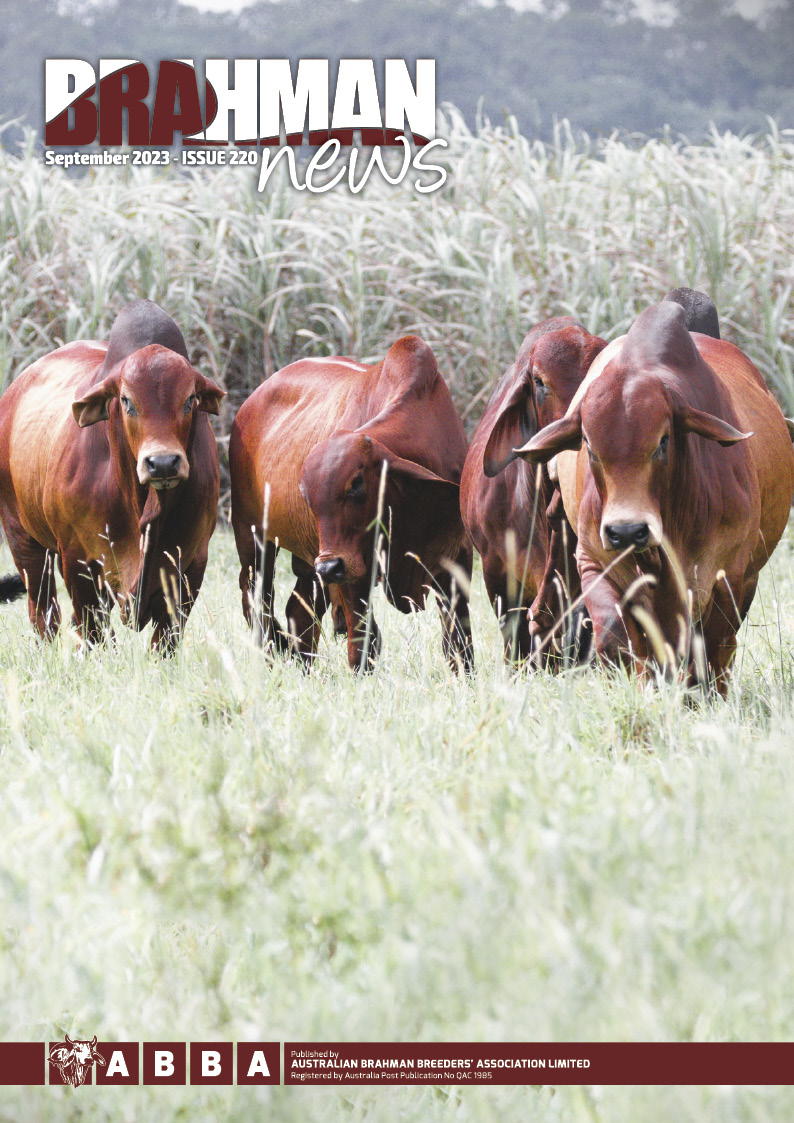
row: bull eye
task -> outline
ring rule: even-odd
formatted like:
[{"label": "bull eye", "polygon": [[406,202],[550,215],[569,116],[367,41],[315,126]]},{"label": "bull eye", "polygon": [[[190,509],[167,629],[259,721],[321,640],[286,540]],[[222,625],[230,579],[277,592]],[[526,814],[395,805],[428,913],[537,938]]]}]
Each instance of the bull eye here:
[{"label": "bull eye", "polygon": [[120,400],[123,408],[126,414],[131,417],[136,417],[139,413],[129,397],[121,396]]},{"label": "bull eye", "polygon": [[539,376],[534,377],[535,394],[537,403],[542,404],[548,396],[549,388]]},{"label": "bull eye", "polygon": [[352,502],[357,504],[361,504],[365,501],[366,495],[364,480],[363,475],[359,473],[354,477],[350,483],[347,494],[347,498]]},{"label": "bull eye", "polygon": [[190,414],[194,405],[198,400],[197,396],[195,394],[191,394],[186,401],[183,407],[183,414],[186,415]]},{"label": "bull eye", "polygon": [[669,443],[669,433],[663,436],[652,456],[652,460],[657,461],[666,462]]},{"label": "bull eye", "polygon": [[599,463],[599,459],[593,451],[586,438],[584,438],[585,445],[591,463],[595,464]]}]

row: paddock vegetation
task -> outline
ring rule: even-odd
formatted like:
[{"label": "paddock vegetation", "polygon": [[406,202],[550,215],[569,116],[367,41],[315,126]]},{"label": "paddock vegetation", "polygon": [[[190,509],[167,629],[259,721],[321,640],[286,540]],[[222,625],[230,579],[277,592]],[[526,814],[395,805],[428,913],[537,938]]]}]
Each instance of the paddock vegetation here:
[{"label": "paddock vegetation", "polygon": [[[269,664],[244,629],[232,535],[221,519],[204,586],[178,655],[164,662],[148,653],[148,639],[119,625],[106,647],[82,652],[68,626],[48,645],[35,640],[22,603],[0,608],[0,1040],[54,1040],[64,1033],[110,1040],[788,1040],[794,1025],[794,815],[794,535],[791,527],[762,577],[726,702],[690,698],[679,684],[643,682],[599,670],[530,675],[505,668],[495,619],[475,569],[472,606],[477,672],[469,681],[451,674],[443,658],[436,610],[404,617],[377,600],[384,649],[373,675],[354,677],[327,624],[311,675],[289,660]],[[300,355],[342,352],[376,358],[401,330],[418,330],[430,340],[469,420],[533,321],[574,310],[590,329],[614,334],[672,285],[692,283],[713,292],[728,336],[746,347],[791,410],[794,313],[790,305],[794,233],[794,143],[783,137],[718,137],[699,150],[656,141],[633,149],[615,140],[586,153],[563,134],[547,149],[508,132],[473,136],[451,121],[450,187],[430,198],[375,187],[308,198],[281,186],[258,198],[246,173],[187,176],[146,172],[72,178],[45,172],[36,156],[1,157],[0,354],[6,379],[58,340],[104,335],[120,305],[139,295],[156,299],[177,319],[202,367],[225,382],[234,406],[266,371]],[[45,1120],[402,1120],[420,1123],[656,1120],[774,1123],[792,1116],[794,1093],[775,1088],[164,1089],[3,1089],[0,1123]],[[279,558],[277,600],[282,617],[291,573]],[[0,574],[12,568],[3,546]]]},{"label": "paddock vegetation", "polygon": [[[743,629],[734,686],[727,703],[688,704],[680,687],[640,683],[594,670],[557,676],[510,674],[501,662],[497,627],[476,574],[473,621],[479,670],[470,682],[451,676],[442,657],[436,611],[404,618],[380,602],[385,647],[374,675],[358,679],[327,629],[311,676],[289,661],[269,666],[246,634],[235,583],[233,536],[225,529],[214,538],[207,580],[177,657],[162,663],[148,654],[146,637],[121,628],[107,648],[82,654],[68,629],[49,647],[35,641],[20,603],[0,615],[3,848],[0,869],[3,902],[0,1037],[5,1040],[98,1034],[108,1040],[346,1039],[351,1040],[761,1040],[790,1038],[794,1006],[792,933],[794,584],[790,533],[765,573],[749,625]],[[780,1120],[789,1094],[779,1090],[615,1089],[344,1090],[141,1090],[7,1090],[0,1120],[53,1118],[72,1102],[82,1119],[250,1119],[255,1099],[275,1118],[610,1120],[636,1118]],[[279,604],[286,598],[289,566],[282,561]]]}]

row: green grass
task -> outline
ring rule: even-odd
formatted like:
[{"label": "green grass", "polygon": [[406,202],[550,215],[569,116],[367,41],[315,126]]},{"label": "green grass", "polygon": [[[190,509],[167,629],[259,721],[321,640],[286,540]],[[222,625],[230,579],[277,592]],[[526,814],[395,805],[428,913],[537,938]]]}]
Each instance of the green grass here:
[{"label": "green grass", "polygon": [[[289,661],[270,666],[248,638],[240,610],[233,539],[225,528],[214,537],[206,582],[177,657],[161,662],[147,651],[147,638],[116,626],[116,640],[103,649],[82,653],[68,628],[49,646],[35,640],[20,603],[0,613],[0,820],[4,825],[0,867],[0,1040],[49,1040],[65,1032],[114,1040],[783,1040],[794,1028],[792,852],[794,587],[791,528],[761,580],[728,701],[688,706],[680,688],[590,671],[557,676],[509,674],[479,574],[475,575],[473,612],[478,670],[471,682],[451,676],[442,657],[436,611],[405,618],[379,603],[385,645],[374,675],[357,679],[347,668],[344,645],[325,635],[311,676]],[[786,1089],[610,1088],[575,1089],[304,1089],[4,1089],[0,1120],[286,1119],[463,1120],[775,1120],[790,1117],[793,1097]],[[280,606],[286,595],[289,565],[280,558]]]}]

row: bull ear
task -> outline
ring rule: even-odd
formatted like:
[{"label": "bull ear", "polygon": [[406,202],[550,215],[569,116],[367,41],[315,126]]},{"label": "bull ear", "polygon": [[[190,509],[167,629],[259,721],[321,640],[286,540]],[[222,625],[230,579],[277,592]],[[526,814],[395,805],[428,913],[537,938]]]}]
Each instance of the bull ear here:
[{"label": "bull ear", "polygon": [[571,416],[566,416],[541,429],[527,444],[514,450],[516,455],[530,463],[545,463],[558,453],[567,450],[577,450],[581,445],[582,436],[581,423],[581,411],[577,409]]},{"label": "bull ear", "polygon": [[753,432],[742,433],[726,422],[711,414],[706,413],[687,406],[682,419],[683,428],[685,432],[691,432],[718,443],[725,447],[733,445],[752,436]]},{"label": "bull ear", "polygon": [[116,376],[110,376],[92,388],[89,392],[73,402],[72,407],[73,416],[80,427],[86,427],[109,418],[109,401],[114,397],[118,397],[119,391],[119,384]]},{"label": "bull ear", "polygon": [[198,398],[198,409],[218,416],[220,402],[226,394],[215,382],[197,372],[195,383],[195,393]]},{"label": "bull ear", "polygon": [[459,483],[441,477],[418,463],[399,456],[375,439],[365,436],[373,456],[388,463],[388,473],[387,478],[420,481],[436,485],[440,485],[442,490],[455,497],[459,496]]},{"label": "bull ear", "polygon": [[516,457],[516,447],[525,444],[538,430],[537,410],[531,383],[526,375],[515,383],[501,405],[488,437],[483,454],[483,472],[489,478],[500,474]]},{"label": "bull ear", "polygon": [[459,484],[441,477],[431,471],[416,463],[389,453],[385,457],[389,465],[388,474],[393,477],[401,476],[405,479],[428,482],[437,485],[441,485],[442,490],[456,496],[459,494]]}]

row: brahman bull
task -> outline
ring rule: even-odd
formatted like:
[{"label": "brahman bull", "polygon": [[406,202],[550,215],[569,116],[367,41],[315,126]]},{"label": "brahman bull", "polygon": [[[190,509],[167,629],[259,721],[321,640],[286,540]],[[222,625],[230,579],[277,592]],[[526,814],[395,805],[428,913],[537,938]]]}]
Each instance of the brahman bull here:
[{"label": "brahman bull", "polygon": [[753,600],[759,573],[781,537],[789,515],[794,487],[794,452],[784,416],[753,363],[734,345],[702,334],[689,334],[684,310],[665,301],[642,312],[617,351],[564,417],[532,437],[516,454],[533,465],[570,449],[579,452],[558,456],[560,484],[567,514],[578,534],[577,559],[584,600],[593,622],[596,651],[606,660],[644,664],[652,655],[667,666],[676,658],[686,661],[691,683],[711,679],[724,696],[739,627]]},{"label": "brahman bull", "polygon": [[532,655],[533,643],[542,644],[541,657],[549,655],[549,645],[541,642],[562,611],[556,580],[564,581],[569,597],[578,595],[578,580],[573,552],[576,542],[565,521],[561,501],[547,474],[517,459],[513,450],[544,426],[563,416],[584,375],[606,344],[604,340],[591,335],[573,317],[558,317],[535,325],[525,338],[517,357],[496,386],[472,440],[461,479],[461,512],[469,536],[481,555],[487,593],[500,622],[508,660],[524,659]]},{"label": "brahman bull", "polygon": [[[566,600],[574,599],[580,591],[574,556],[576,537],[564,513],[554,471],[550,476],[515,460],[514,446],[525,442],[541,428],[562,417],[583,390],[583,379],[592,380],[621,345],[624,336],[607,346],[604,340],[590,334],[572,317],[560,317],[537,324],[525,338],[517,358],[495,388],[471,445],[461,483],[461,506],[465,526],[481,556],[488,595],[501,623],[507,659],[539,658],[545,662],[551,651],[550,641]],[[710,298],[694,289],[680,288],[670,291],[663,299],[683,306],[688,329],[720,337],[717,310]],[[588,639],[576,635],[582,624],[581,613],[574,614],[573,629],[568,628],[562,645],[568,649],[573,638],[580,659],[588,654]]]},{"label": "brahman bull", "polygon": [[[287,366],[262,384],[241,407],[231,430],[229,453],[232,493],[232,521],[241,565],[240,583],[246,620],[279,650],[294,650],[309,664],[315,653],[326,602],[324,586],[330,586],[344,613],[350,667],[367,668],[378,649],[379,633],[368,611],[371,589],[376,576],[383,582],[389,601],[404,613],[424,606],[430,588],[440,596],[444,650],[453,668],[459,661],[468,669],[473,665],[467,595],[472,557],[459,514],[459,483],[467,446],[462,425],[430,347],[415,335],[397,340],[381,363],[371,367],[343,358],[304,359]],[[297,583],[287,605],[287,632],[273,620],[273,584],[275,560],[280,546],[291,552]],[[382,533],[389,556],[385,567],[376,562],[377,540]]]},{"label": "brahman bull", "polygon": [[118,315],[107,343],[77,341],[41,358],[17,377],[0,400],[0,517],[16,565],[26,584],[30,619],[41,636],[53,636],[61,623],[53,565],[57,558],[74,610],[74,622],[86,642],[99,641],[112,603],[119,602],[124,618],[139,628],[153,620],[152,646],[172,649],[199,590],[206,565],[208,544],[215,525],[219,483],[217,448],[206,413],[216,413],[224,391],[190,365],[181,331],[155,303],[137,300]]}]

